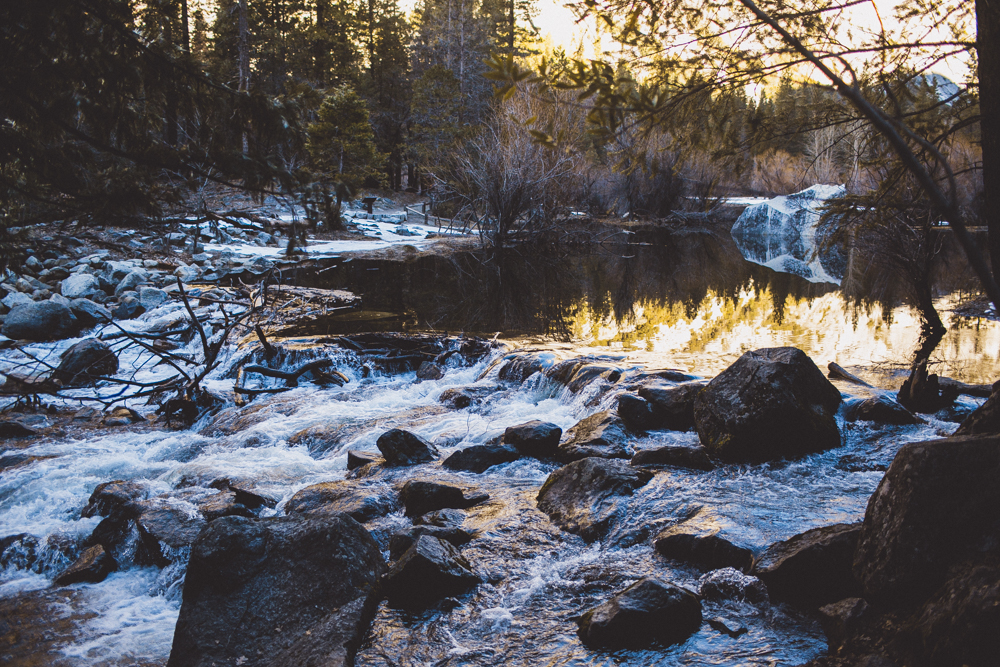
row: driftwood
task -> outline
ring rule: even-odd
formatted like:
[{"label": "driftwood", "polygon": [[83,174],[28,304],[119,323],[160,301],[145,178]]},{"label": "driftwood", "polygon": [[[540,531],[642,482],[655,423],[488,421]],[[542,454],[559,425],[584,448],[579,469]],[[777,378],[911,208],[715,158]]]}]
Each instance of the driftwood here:
[{"label": "driftwood", "polygon": [[984,398],[989,398],[993,392],[993,385],[977,385],[967,384],[950,378],[942,377],[938,377],[938,383],[942,390],[954,391],[960,394],[964,394]]},{"label": "driftwood", "polygon": [[866,382],[860,378],[852,374],[845,369],[834,362],[830,362],[828,365],[829,372],[827,377],[834,379],[838,379],[854,383],[865,387],[874,389],[873,385]]},{"label": "driftwood", "polygon": [[[256,365],[246,366],[242,369],[246,373],[257,373],[261,375],[283,379],[286,383],[286,387],[290,388],[298,386],[298,380],[300,376],[308,372],[328,368],[333,362],[329,359],[319,359],[307,363],[292,371],[284,371]],[[321,373],[325,378],[329,378],[334,382],[341,385],[349,382],[349,378],[341,372],[334,370],[327,373]]]}]

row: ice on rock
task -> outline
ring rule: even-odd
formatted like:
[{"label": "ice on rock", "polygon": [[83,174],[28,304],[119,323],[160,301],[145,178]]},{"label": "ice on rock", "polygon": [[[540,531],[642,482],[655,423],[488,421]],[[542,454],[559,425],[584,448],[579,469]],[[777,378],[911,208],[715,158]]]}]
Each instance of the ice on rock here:
[{"label": "ice on rock", "polygon": [[846,195],[846,189],[839,185],[815,185],[809,188],[790,195],[776,197],[746,208],[734,224],[731,233],[740,251],[747,260],[766,266],[778,272],[795,274],[811,282],[840,284],[843,274],[844,260],[835,248],[820,248],[818,235],[819,209],[826,200]]}]

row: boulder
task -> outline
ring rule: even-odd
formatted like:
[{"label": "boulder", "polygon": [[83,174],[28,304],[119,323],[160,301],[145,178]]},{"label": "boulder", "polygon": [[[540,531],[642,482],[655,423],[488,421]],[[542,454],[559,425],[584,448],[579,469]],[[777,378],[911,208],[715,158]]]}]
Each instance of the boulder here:
[{"label": "boulder", "polygon": [[691,564],[707,570],[712,570],[730,567],[738,570],[749,571],[753,564],[753,553],[748,549],[733,544],[719,535],[719,529],[702,525],[695,521],[687,521],[670,527],[660,532],[654,539],[654,549],[666,558]]},{"label": "boulder", "polygon": [[702,620],[701,606],[696,596],[689,591],[651,577],[645,577],[602,604],[584,613],[578,621],[580,639],[587,646],[610,649],[627,648],[639,648],[655,643],[668,645],[682,642],[700,627]]},{"label": "boulder", "polygon": [[480,583],[480,577],[474,573],[470,564],[452,544],[426,534],[420,536],[392,566],[385,577],[384,584],[390,604],[399,607],[424,607],[445,597],[461,594]]},{"label": "boulder", "polygon": [[438,399],[439,402],[449,407],[460,409],[481,403],[487,397],[499,391],[499,387],[494,385],[486,386],[472,385],[474,386],[456,387],[447,389],[442,392]]},{"label": "boulder", "polygon": [[549,516],[552,521],[562,529],[579,535],[588,542],[598,539],[605,534],[612,523],[623,509],[623,496],[629,496],[650,480],[653,474],[632,467],[621,461],[598,458],[586,458],[569,464],[551,473],[539,491],[537,498],[538,508]]},{"label": "boulder", "polygon": [[558,447],[557,457],[566,463],[590,457],[609,458],[630,458],[631,451],[627,444],[629,437],[626,432],[624,423],[618,416],[606,410],[587,417],[576,424],[565,433]]},{"label": "boulder", "polygon": [[852,571],[852,562],[860,531],[859,524],[835,524],[810,530],[784,541],[772,544],[760,555],[754,565],[753,573],[767,585],[771,598],[777,601],[784,601],[799,607],[814,608],[849,597],[857,597],[861,591]]},{"label": "boulder", "polygon": [[378,457],[369,454],[350,450],[347,453],[347,459],[346,464],[347,470],[354,470],[369,464],[373,464],[379,461]]},{"label": "boulder", "polygon": [[198,509],[206,521],[212,521],[227,516],[236,516],[251,517],[255,516],[252,510],[236,500],[236,493],[229,491],[222,491],[206,498],[197,503]]},{"label": "boulder", "polygon": [[138,529],[139,538],[146,548],[148,560],[139,564],[152,564],[162,567],[183,558],[178,552],[192,544],[207,524],[206,520],[199,516],[193,516],[185,509],[152,501],[141,501],[142,509],[135,522]]},{"label": "boulder", "polygon": [[86,273],[75,273],[63,280],[60,285],[60,292],[62,296],[68,299],[90,299],[98,294],[102,292],[99,280],[93,275]]},{"label": "boulder", "polygon": [[71,310],[84,326],[93,326],[96,324],[110,322],[113,317],[110,311],[92,300],[80,298],[71,301],[69,306]]},{"label": "boulder", "polygon": [[9,338],[40,341],[49,340],[57,340],[74,337],[79,333],[82,327],[80,322],[68,307],[49,301],[18,305],[13,308],[3,322],[2,333]]},{"label": "boulder", "polygon": [[81,516],[87,518],[95,516],[102,516],[106,517],[116,512],[124,509],[146,497],[147,493],[146,487],[135,482],[116,480],[99,484],[92,493],[87,504],[81,511]]},{"label": "boulder", "polygon": [[555,424],[534,420],[529,422],[506,428],[502,442],[511,446],[523,455],[538,458],[551,458],[557,456],[559,443],[563,430]]},{"label": "boulder", "polygon": [[345,481],[336,481],[311,485],[295,493],[285,506],[285,511],[289,514],[295,513],[312,514],[345,514],[362,524],[385,515],[399,508],[392,495],[374,493],[370,490]]},{"label": "boulder", "polygon": [[12,421],[4,420],[0,422],[0,440],[5,440],[15,438],[35,437],[40,433],[18,422]]},{"label": "boulder", "polygon": [[869,606],[862,598],[852,597],[822,606],[818,610],[820,624],[827,638],[831,652],[837,651],[845,642],[849,638],[859,630]]},{"label": "boulder", "polygon": [[198,279],[201,274],[201,270],[195,266],[181,265],[174,270],[173,275],[181,279],[184,284]]},{"label": "boulder", "polygon": [[27,294],[16,291],[12,291],[3,298],[0,302],[9,309],[12,310],[18,305],[33,304],[34,300]]},{"label": "boulder", "polygon": [[120,296],[127,291],[136,291],[139,286],[149,281],[149,272],[143,269],[138,269],[130,272],[116,285],[114,292],[115,296]]},{"label": "boulder", "polygon": [[527,354],[514,354],[507,357],[497,373],[500,381],[516,384],[521,384],[530,376],[553,366],[556,358],[550,352]]},{"label": "boulder", "polygon": [[950,568],[961,562],[988,564],[1000,540],[1000,436],[980,435],[906,444],[900,449],[882,480],[869,500],[854,560],[854,572],[863,587],[864,599],[888,607],[918,603],[926,599],[942,585]]},{"label": "boulder", "polygon": [[655,428],[652,410],[647,400],[631,394],[622,394],[619,398],[617,408],[617,414],[624,424],[632,431],[641,432]]},{"label": "boulder", "polygon": [[213,664],[252,667],[289,667],[314,664],[326,667],[346,667],[353,664],[354,655],[365,634],[378,601],[377,584],[386,567],[377,544],[359,523],[341,514],[318,517],[279,517],[264,519],[228,517],[213,521],[192,547],[168,667],[208,667]]},{"label": "boulder", "polygon": [[1000,392],[994,392],[985,402],[965,418],[953,435],[959,436],[1000,433]]},{"label": "boulder", "polygon": [[483,493],[476,493],[462,487],[421,480],[410,480],[404,484],[399,493],[399,499],[405,507],[405,515],[410,516],[418,516],[433,511],[447,508],[462,509],[474,506],[488,500],[489,496]]},{"label": "boulder", "polygon": [[112,310],[112,314],[115,319],[124,320],[136,318],[143,314],[145,310],[139,301],[137,297],[130,295],[126,295],[121,297],[117,306]]},{"label": "boulder", "polygon": [[511,462],[519,459],[521,455],[513,446],[501,444],[484,444],[471,446],[455,452],[446,458],[442,463],[444,467],[454,470],[482,473],[493,466]]},{"label": "boulder", "polygon": [[163,290],[158,288],[146,286],[143,286],[138,289],[138,298],[141,306],[147,311],[152,310],[161,305],[169,299],[168,294]]},{"label": "boulder", "polygon": [[400,429],[391,429],[380,436],[375,444],[383,455],[387,466],[410,466],[433,461],[439,457],[439,453],[435,447],[420,437],[408,431]]},{"label": "boulder", "polygon": [[455,508],[446,508],[428,512],[413,519],[414,524],[447,528],[459,528],[463,526],[467,517],[467,513]]},{"label": "boulder", "polygon": [[112,376],[118,371],[119,363],[117,357],[106,343],[96,338],[87,338],[73,345],[62,354],[60,364],[51,376],[66,386],[86,386],[94,384],[100,376]]},{"label": "boulder", "polygon": [[648,385],[639,388],[638,395],[649,404],[653,424],[651,428],[686,431],[694,428],[694,404],[697,397],[706,386],[703,382],[688,382],[672,387],[667,387]]},{"label": "boulder", "polygon": [[117,568],[114,560],[99,544],[86,549],[83,553],[74,563],[55,577],[54,582],[55,586],[67,586],[72,584],[84,582],[95,583],[102,581]]},{"label": "boulder", "polygon": [[746,353],[708,384],[697,396],[694,410],[697,433],[711,456],[727,461],[742,462],[758,462],[787,457],[795,457],[840,446],[840,433],[834,418],[841,400],[840,393],[805,353],[794,347],[762,349]]},{"label": "boulder", "polygon": [[703,599],[718,602],[730,600],[758,604],[769,602],[768,592],[764,583],[754,576],[748,575],[734,568],[729,567],[714,570],[701,576],[699,580],[699,594]]},{"label": "boulder", "polygon": [[426,361],[421,363],[416,372],[416,377],[421,380],[436,380],[441,379],[444,375],[442,368],[436,363]]},{"label": "boulder", "polygon": [[398,532],[392,535],[389,544],[390,559],[395,560],[404,554],[417,540],[421,535],[428,535],[447,542],[458,548],[472,540],[473,534],[458,526],[451,525],[445,526],[423,525],[415,525],[403,531]]},{"label": "boulder", "polygon": [[667,445],[662,447],[637,451],[631,459],[631,466],[662,466],[679,467],[697,470],[710,471],[715,468],[705,448],[700,446]]},{"label": "boulder", "polygon": [[894,400],[885,395],[878,395],[846,406],[844,413],[845,420],[853,422],[860,420],[893,425],[913,425],[925,422]]}]

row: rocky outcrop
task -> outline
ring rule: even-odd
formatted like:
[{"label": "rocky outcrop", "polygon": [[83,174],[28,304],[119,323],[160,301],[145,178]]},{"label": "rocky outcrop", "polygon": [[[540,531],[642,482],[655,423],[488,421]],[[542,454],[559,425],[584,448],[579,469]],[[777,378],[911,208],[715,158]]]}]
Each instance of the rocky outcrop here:
[{"label": "rocky outcrop", "polygon": [[845,598],[857,596],[861,591],[852,571],[853,557],[861,527],[856,524],[835,524],[810,530],[784,541],[773,544],[760,555],[754,565],[753,574],[764,582],[772,599],[811,609]]},{"label": "rocky outcrop", "polygon": [[447,508],[458,509],[463,509],[474,506],[488,500],[488,494],[476,492],[463,487],[422,480],[410,480],[404,484],[399,493],[400,502],[405,506],[405,515],[410,516],[418,516],[433,511]]},{"label": "rocky outcrop", "polygon": [[801,349],[785,347],[762,349],[745,354],[713,380],[697,396],[694,410],[696,426],[700,439],[712,456],[726,461],[757,462],[786,457],[795,457],[840,446],[840,436],[835,417],[841,398],[840,393]]},{"label": "rocky outcrop", "polygon": [[117,357],[107,344],[96,338],[87,338],[73,345],[63,353],[59,366],[53,373],[52,377],[60,382],[65,386],[85,386],[93,384],[100,377],[112,376],[117,372],[119,365]]},{"label": "rocky outcrop", "polygon": [[453,453],[442,462],[442,466],[454,470],[482,473],[491,467],[518,460],[521,456],[520,452],[511,446],[497,443],[492,444],[474,445]]},{"label": "rocky outcrop", "polygon": [[3,321],[2,333],[9,338],[39,341],[58,340],[76,336],[81,330],[81,323],[67,306],[51,301],[20,304],[14,307]]},{"label": "rocky outcrop", "polygon": [[263,519],[228,517],[212,522],[193,546],[184,585],[182,604],[175,631],[168,667],[208,667],[212,664],[279,667],[313,664],[335,667],[350,665],[378,602],[377,585],[386,568],[377,544],[358,522],[340,514],[318,517],[282,517]]},{"label": "rocky outcrop", "polygon": [[630,458],[631,450],[627,443],[629,439],[624,424],[618,416],[609,411],[602,411],[581,420],[564,434],[558,447],[557,456],[561,461],[568,462],[590,457],[607,458]]},{"label": "rocky outcrop", "polygon": [[435,447],[415,434],[401,429],[391,429],[380,436],[375,444],[383,455],[387,466],[410,466],[433,461],[439,457],[439,453]]},{"label": "rocky outcrop", "polygon": [[562,429],[554,424],[538,420],[534,420],[519,425],[508,427],[504,433],[502,442],[513,447],[523,455],[542,459],[553,458],[557,455]]},{"label": "rocky outcrop", "polygon": [[390,604],[401,607],[423,607],[443,598],[463,593],[481,582],[480,577],[474,573],[471,565],[452,544],[425,533],[419,537],[392,566],[385,578],[384,584]]},{"label": "rocky outcrop", "polygon": [[285,506],[285,511],[289,514],[297,513],[314,515],[333,514],[345,514],[362,524],[379,517],[384,516],[397,509],[398,505],[391,493],[379,493],[369,488],[363,488],[349,482],[337,481],[311,485],[295,493]]},{"label": "rocky outcrop", "polygon": [[587,646],[611,649],[624,648],[638,648],[654,643],[666,645],[682,642],[700,627],[702,620],[701,606],[696,596],[689,591],[651,577],[645,577],[604,603],[584,613],[578,621],[580,639]]},{"label": "rocky outcrop", "polygon": [[579,535],[589,542],[601,538],[624,508],[623,500],[650,480],[653,474],[632,467],[621,461],[598,458],[587,458],[569,464],[550,474],[538,493],[537,500],[539,509],[548,515],[552,521],[562,529]]}]

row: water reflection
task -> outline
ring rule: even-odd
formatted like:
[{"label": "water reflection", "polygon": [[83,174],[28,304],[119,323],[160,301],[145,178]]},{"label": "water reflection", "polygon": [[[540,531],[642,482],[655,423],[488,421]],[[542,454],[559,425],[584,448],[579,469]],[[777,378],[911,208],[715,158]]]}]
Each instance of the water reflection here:
[{"label": "water reflection", "polygon": [[[678,368],[713,376],[748,349],[791,344],[805,350],[819,365],[829,362],[869,368],[867,379],[883,386],[897,386],[920,346],[923,318],[906,303],[908,286],[892,282],[890,274],[873,270],[841,291],[834,285],[811,283],[795,275],[779,273],[744,260],[727,232],[660,230],[634,236],[636,243],[557,251],[541,249],[419,257],[406,261],[352,259],[317,274],[294,276],[300,283],[354,290],[364,298],[365,312],[325,319],[287,333],[294,335],[351,333],[364,330],[443,331],[503,337],[537,345],[570,344],[575,348],[611,348],[650,366]],[[946,311],[956,304],[952,296],[937,300],[947,332],[931,358],[932,370],[967,382],[992,383],[1000,366],[1000,327],[994,322],[961,319]],[[961,274],[941,274],[938,286],[951,291],[965,279]]]}]

